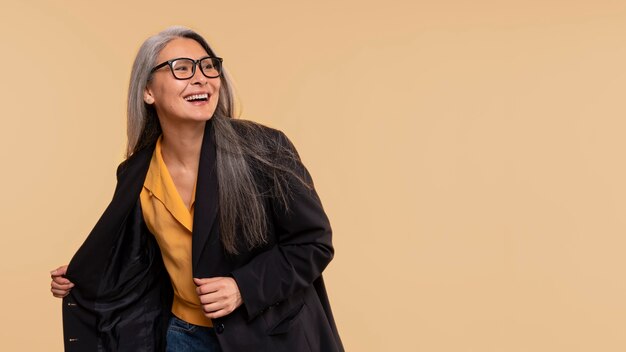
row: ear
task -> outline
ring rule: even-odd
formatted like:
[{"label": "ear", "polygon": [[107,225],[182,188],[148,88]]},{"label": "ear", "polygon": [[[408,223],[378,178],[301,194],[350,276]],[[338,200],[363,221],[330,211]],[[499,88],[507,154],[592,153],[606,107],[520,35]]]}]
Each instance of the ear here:
[{"label": "ear", "polygon": [[151,91],[146,87],[144,91],[143,96],[144,102],[149,105],[155,104],[154,103],[154,98],[152,95]]}]

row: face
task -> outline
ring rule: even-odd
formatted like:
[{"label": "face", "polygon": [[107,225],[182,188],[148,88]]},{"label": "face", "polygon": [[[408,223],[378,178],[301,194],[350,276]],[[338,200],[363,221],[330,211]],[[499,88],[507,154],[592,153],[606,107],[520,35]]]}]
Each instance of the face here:
[{"label": "face", "polygon": [[[153,73],[144,93],[144,102],[155,106],[161,124],[178,124],[188,122],[194,122],[206,121],[212,117],[215,111],[219,97],[220,78],[208,78],[202,74],[198,66],[193,77],[186,80],[179,80],[174,77],[169,66],[166,65]],[[175,58],[189,58],[196,60],[209,55],[200,44],[194,40],[186,38],[176,38],[168,43],[160,53],[156,61],[156,65]],[[197,99],[201,94],[206,94],[207,99]]]}]

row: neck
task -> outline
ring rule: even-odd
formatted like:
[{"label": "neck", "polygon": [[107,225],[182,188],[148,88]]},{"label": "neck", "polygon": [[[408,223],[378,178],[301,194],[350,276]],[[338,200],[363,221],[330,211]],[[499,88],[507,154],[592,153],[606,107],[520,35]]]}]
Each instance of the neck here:
[{"label": "neck", "polygon": [[166,123],[161,125],[163,133],[161,144],[161,152],[165,163],[169,166],[181,167],[186,170],[193,171],[197,171],[204,132],[206,122],[200,122],[202,123],[170,125]]}]

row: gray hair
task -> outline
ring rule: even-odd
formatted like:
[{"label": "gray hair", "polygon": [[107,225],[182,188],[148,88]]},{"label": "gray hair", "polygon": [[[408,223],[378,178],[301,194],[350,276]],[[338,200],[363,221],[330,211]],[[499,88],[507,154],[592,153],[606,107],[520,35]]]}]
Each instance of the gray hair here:
[{"label": "gray hair", "polygon": [[[282,135],[272,137],[270,129],[249,121],[234,119],[234,97],[231,80],[223,68],[218,105],[212,118],[216,147],[216,165],[218,184],[220,238],[226,253],[235,254],[261,246],[268,242],[267,232],[268,227],[264,200],[268,197],[275,197],[288,212],[288,201],[292,179],[308,188],[312,187],[307,176],[296,166],[300,159],[290,142]],[[153,106],[144,103],[143,94],[151,75],[151,68],[156,65],[156,59],[161,51],[171,40],[182,37],[196,40],[212,57],[216,55],[204,38],[193,30],[175,25],[147,39],[140,48],[133,65],[128,93],[127,148],[126,157],[154,143],[162,132],[156,111]],[[268,188],[262,192],[259,188],[259,178],[269,181]]]},{"label": "gray hair", "polygon": [[[127,121],[127,144],[126,157],[130,157],[134,152],[154,142],[162,134],[154,106],[145,104],[142,96],[151,77],[151,69],[155,66],[158,55],[169,42],[177,38],[187,38],[195,40],[203,47],[210,56],[216,56],[214,52],[205,39],[197,33],[188,28],[180,26],[173,26],[149,38],[141,45],[134,62],[132,69],[128,92]],[[221,79],[220,93],[215,115],[232,119],[234,111],[234,95],[232,89],[232,83],[227,72],[223,68]]]}]

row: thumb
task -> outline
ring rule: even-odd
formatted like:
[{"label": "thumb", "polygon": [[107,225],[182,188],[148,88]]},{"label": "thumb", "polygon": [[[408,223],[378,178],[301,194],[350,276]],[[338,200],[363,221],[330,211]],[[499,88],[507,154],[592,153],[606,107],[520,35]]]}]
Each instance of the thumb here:
[{"label": "thumb", "polygon": [[53,276],[61,276],[65,274],[66,272],[67,266],[62,266],[58,268],[51,271],[50,274]]},{"label": "thumb", "polygon": [[194,282],[197,286],[200,286],[208,283],[213,282],[219,279],[220,278],[193,278]]}]

